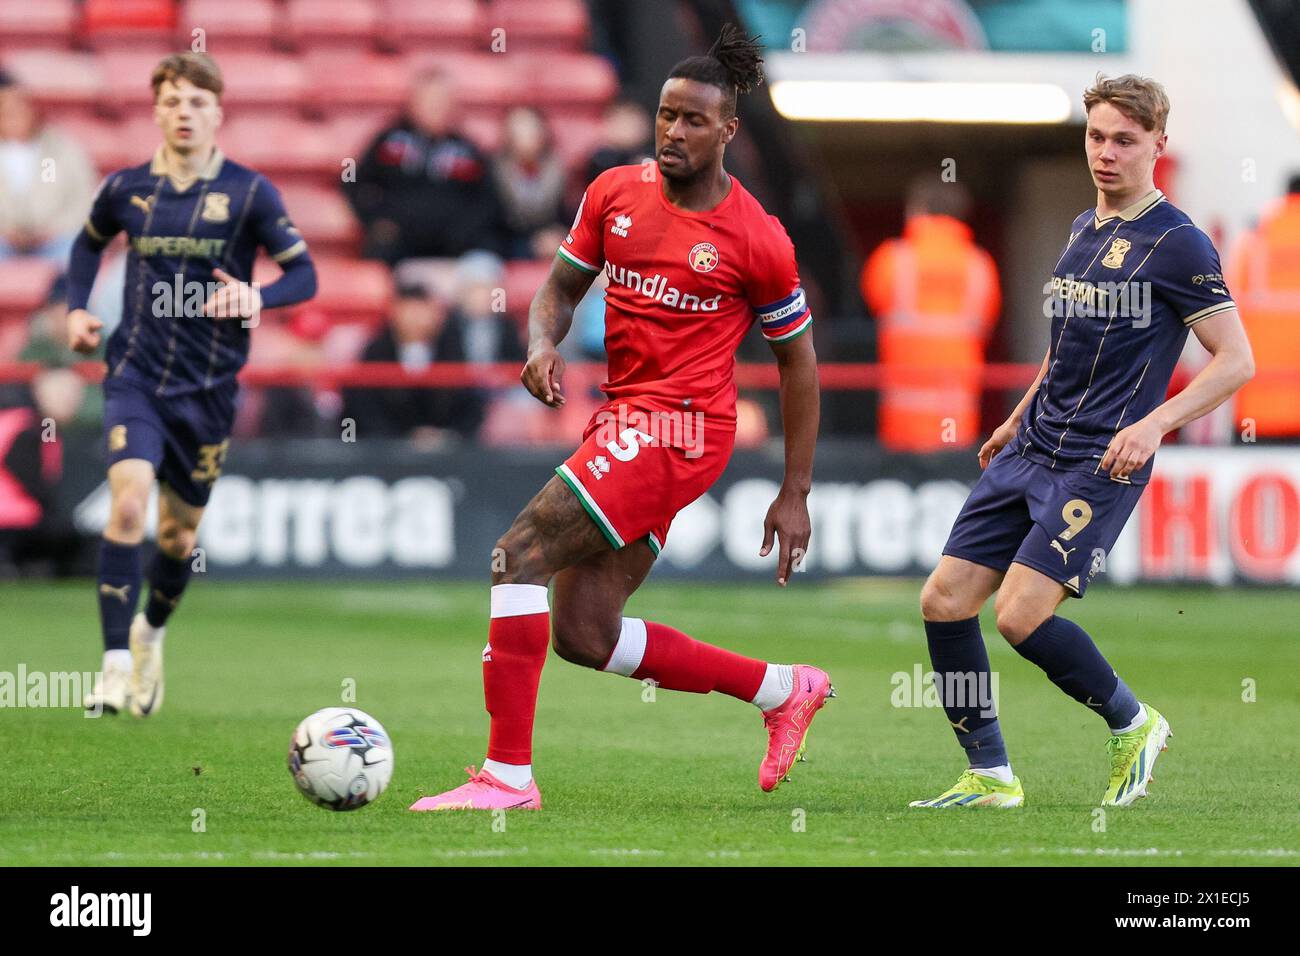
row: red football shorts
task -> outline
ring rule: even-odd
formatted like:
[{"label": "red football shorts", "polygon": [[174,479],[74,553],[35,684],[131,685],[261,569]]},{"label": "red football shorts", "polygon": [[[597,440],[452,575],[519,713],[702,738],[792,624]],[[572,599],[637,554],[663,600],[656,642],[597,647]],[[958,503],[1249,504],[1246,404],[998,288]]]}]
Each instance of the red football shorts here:
[{"label": "red football shorts", "polygon": [[556,470],[616,550],[645,536],[654,554],[659,555],[674,516],[709,489],[726,468],[735,441],[733,429],[704,425],[704,415],[691,412],[659,412],[642,409],[624,402],[612,402],[596,411],[584,431],[582,445]]}]

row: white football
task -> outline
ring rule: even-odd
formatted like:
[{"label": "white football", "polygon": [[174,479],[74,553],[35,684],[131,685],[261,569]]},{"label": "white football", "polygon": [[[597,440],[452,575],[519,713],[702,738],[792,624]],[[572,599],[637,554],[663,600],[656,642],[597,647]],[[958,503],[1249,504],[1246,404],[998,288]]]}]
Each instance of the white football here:
[{"label": "white football", "polygon": [[319,806],[336,811],[353,810],[371,803],[383,793],[391,778],[393,766],[393,750],[387,733],[377,720],[357,708],[333,707],[318,711],[304,719],[293,733],[288,755],[288,766],[297,787],[306,798]]}]

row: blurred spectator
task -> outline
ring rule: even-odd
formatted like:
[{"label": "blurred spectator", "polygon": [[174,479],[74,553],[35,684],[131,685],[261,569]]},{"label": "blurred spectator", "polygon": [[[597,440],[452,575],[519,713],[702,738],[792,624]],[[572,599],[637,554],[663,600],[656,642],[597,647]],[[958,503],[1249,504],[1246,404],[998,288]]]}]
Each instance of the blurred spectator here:
[{"label": "blurred spectator", "polygon": [[[444,335],[458,344],[464,361],[477,364],[516,362],[522,367],[526,354],[517,324],[504,313],[504,266],[499,258],[485,251],[465,255],[457,264],[455,303]],[[493,393],[490,387],[459,392],[455,406],[453,428],[467,436],[476,435],[485,417]]]},{"label": "blurred spectator", "polygon": [[79,540],[70,516],[59,507],[58,488],[63,476],[63,446],[61,434],[83,403],[87,388],[85,382],[71,369],[50,369],[39,374],[33,381],[27,401],[0,408],[0,578],[14,573],[19,567],[39,561],[67,574],[76,561]]},{"label": "blurred spectator", "polygon": [[[1286,197],[1262,215],[1259,225],[1239,238],[1228,260],[1227,287],[1236,303],[1256,358],[1257,376],[1238,391],[1235,398],[1236,428],[1241,431],[1253,426],[1254,436],[1266,440],[1294,441],[1300,438],[1300,173],[1291,177]],[[1206,276],[1204,281],[1212,281],[1216,277]]]},{"label": "blurred spectator", "polygon": [[[52,285],[46,302],[30,319],[27,342],[17,359],[21,362],[36,362],[50,369],[64,369],[81,362],[102,359],[102,346],[93,356],[75,352],[68,348],[66,286],[61,276]],[[97,426],[102,422],[103,403],[102,390],[98,388],[81,388],[76,405],[60,418],[80,425]]]},{"label": "blurred spectator", "polygon": [[926,179],[916,183],[910,191],[903,237],[884,241],[869,258],[861,274],[861,292],[876,319],[878,353],[883,375],[879,416],[880,442],[890,450],[921,452],[973,445],[979,437],[979,405],[985,346],[1000,308],[1000,288],[993,259],[973,242],[969,227],[963,222],[971,202],[963,186]]},{"label": "blurred spectator", "polygon": [[45,123],[38,109],[23,89],[11,82],[0,86],[0,260],[16,256],[38,256],[66,264],[73,239],[86,217],[95,189],[95,171],[82,147]]},{"label": "blurred spectator", "polygon": [[[458,362],[464,359],[458,331],[447,323],[447,306],[424,287],[408,283],[398,286],[388,324],[366,345],[361,358],[362,362],[397,362],[409,373],[425,372],[435,361]],[[417,387],[399,388],[349,388],[344,391],[344,416],[355,420],[358,437],[410,437],[422,442],[437,442],[453,426],[454,420],[468,416],[458,407],[462,400],[460,390]]]},{"label": "blurred spectator", "polygon": [[[554,151],[550,134],[541,113],[532,107],[516,107],[506,115],[502,148],[493,165],[493,178],[503,207],[505,223],[510,235],[508,252],[511,258],[533,258],[532,237],[540,230],[556,226],[564,218],[562,207],[566,182],[564,166]],[[564,232],[546,256],[550,257],[564,236]]]},{"label": "blurred spectator", "polygon": [[459,109],[451,79],[439,72],[425,72],[416,78],[405,114],[394,126],[379,132],[358,165],[356,183],[343,183],[344,192],[365,229],[363,255],[393,264],[409,257],[455,257],[475,248],[502,252],[505,240],[501,208],[490,177],[488,160],[472,142],[453,129]]},{"label": "blurred spectator", "polygon": [[499,258],[489,253],[475,252],[462,257],[456,267],[456,300],[447,331],[455,330],[462,345],[465,361],[476,363],[524,361],[525,355],[517,324],[504,313],[504,266]]},{"label": "blurred spectator", "polygon": [[605,170],[618,166],[636,164],[654,156],[653,131],[650,117],[640,105],[630,100],[616,100],[607,107],[603,119],[601,142],[595,149],[587,163],[583,188]]}]

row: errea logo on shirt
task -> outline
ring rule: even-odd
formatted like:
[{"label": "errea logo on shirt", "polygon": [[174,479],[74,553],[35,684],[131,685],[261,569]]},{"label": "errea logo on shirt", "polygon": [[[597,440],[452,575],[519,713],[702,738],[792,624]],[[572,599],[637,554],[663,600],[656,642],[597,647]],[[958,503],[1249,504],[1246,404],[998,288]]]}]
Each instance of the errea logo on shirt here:
[{"label": "errea logo on shirt", "polygon": [[626,238],[632,223],[630,215],[620,214],[615,216],[614,223],[611,228],[611,233],[618,236]]}]

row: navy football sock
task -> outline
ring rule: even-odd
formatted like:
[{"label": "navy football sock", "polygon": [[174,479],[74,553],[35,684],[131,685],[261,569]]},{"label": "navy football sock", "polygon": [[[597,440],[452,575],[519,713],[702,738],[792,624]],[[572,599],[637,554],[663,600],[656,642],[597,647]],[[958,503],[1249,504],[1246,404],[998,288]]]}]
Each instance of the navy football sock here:
[{"label": "navy football sock", "polygon": [[1127,728],[1136,718],[1141,706],[1134,694],[1122,679],[1117,678],[1118,683],[1115,691],[1105,707],[1099,710],[1112,732]]},{"label": "navy football sock", "polygon": [[937,691],[949,721],[973,768],[980,769],[1009,765],[1005,744],[1001,734],[991,690],[991,676],[986,647],[979,626],[979,620],[976,616],[964,620],[945,622],[924,622]]},{"label": "navy football sock", "polygon": [[145,611],[146,618],[150,626],[156,628],[163,627],[176,607],[190,577],[192,566],[190,559],[176,560],[160,550],[155,554],[148,573],[150,589]]},{"label": "navy football sock", "polygon": [[1099,713],[1110,727],[1121,727],[1131,722],[1138,712],[1139,705],[1132,693],[1101,654],[1086,631],[1072,621],[1053,615],[1046,620],[1015,648],[1023,657],[1039,666],[1060,689],[1079,702]]},{"label": "navy football sock", "polygon": [[101,540],[97,591],[99,601],[104,650],[128,649],[129,644],[129,629],[137,605],[141,579],[140,545],[123,545],[105,539]]}]

